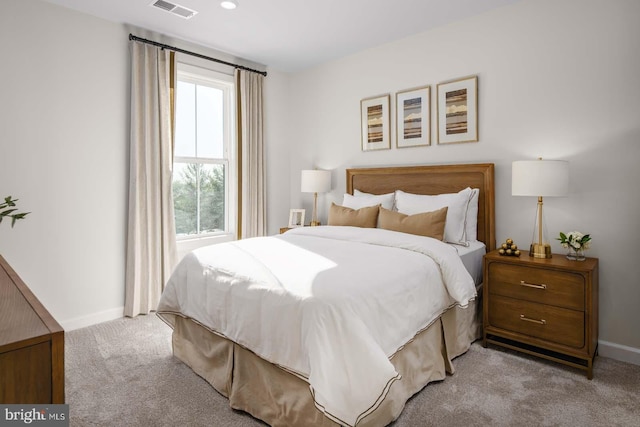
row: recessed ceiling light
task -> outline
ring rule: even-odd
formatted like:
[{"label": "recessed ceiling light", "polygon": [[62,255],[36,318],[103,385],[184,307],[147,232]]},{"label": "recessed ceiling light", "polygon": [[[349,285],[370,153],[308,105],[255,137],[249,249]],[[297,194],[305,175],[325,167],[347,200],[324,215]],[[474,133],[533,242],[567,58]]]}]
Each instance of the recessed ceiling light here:
[{"label": "recessed ceiling light", "polygon": [[222,7],[229,10],[234,9],[238,6],[238,2],[235,0],[225,0],[220,3],[221,7]]}]

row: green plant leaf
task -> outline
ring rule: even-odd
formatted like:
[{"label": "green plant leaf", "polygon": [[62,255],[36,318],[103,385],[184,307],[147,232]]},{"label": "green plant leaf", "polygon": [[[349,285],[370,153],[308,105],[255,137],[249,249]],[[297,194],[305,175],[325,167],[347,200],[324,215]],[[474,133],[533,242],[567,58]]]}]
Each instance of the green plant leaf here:
[{"label": "green plant leaf", "polygon": [[12,199],[12,196],[8,196],[4,198],[5,203],[0,204],[0,223],[5,217],[9,217],[12,219],[11,223],[11,227],[13,228],[17,220],[22,219],[30,212],[22,213],[18,213],[15,202],[19,199]]}]

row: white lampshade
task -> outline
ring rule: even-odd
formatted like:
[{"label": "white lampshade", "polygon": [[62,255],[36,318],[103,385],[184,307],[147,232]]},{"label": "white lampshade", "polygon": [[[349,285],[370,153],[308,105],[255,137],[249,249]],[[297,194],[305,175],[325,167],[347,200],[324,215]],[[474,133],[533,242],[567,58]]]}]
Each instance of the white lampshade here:
[{"label": "white lampshade", "polygon": [[540,159],[527,161],[513,161],[512,166],[512,195],[519,196],[534,196],[538,198],[536,220],[529,255],[536,258],[552,258],[551,249],[546,233],[543,217],[543,197],[562,197],[568,195],[568,162],[556,160],[545,160]]},{"label": "white lampshade", "polygon": [[517,196],[524,196],[563,197],[568,194],[569,172],[569,164],[567,161],[555,160],[543,160],[520,161],[514,161],[512,164],[512,195]]},{"label": "white lampshade", "polygon": [[331,188],[331,172],[324,170],[302,170],[301,177],[301,192],[320,193],[328,192]]}]

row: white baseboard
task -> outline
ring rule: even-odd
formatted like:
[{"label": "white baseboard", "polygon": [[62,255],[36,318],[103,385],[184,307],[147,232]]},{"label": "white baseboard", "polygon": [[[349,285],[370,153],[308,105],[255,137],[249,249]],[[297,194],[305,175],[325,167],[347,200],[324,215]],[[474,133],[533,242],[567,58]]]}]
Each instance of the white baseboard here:
[{"label": "white baseboard", "polygon": [[111,309],[88,315],[60,321],[61,325],[65,331],[69,331],[82,328],[96,324],[124,317],[124,307],[116,307],[118,308]]},{"label": "white baseboard", "polygon": [[598,342],[598,355],[625,362],[631,363],[636,365],[640,365],[640,349],[636,348],[600,340]]}]

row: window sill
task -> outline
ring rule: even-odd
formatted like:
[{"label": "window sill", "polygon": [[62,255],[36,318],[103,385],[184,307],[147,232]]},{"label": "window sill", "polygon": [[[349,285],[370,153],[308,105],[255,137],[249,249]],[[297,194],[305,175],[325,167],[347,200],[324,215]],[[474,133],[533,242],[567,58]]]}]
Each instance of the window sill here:
[{"label": "window sill", "polygon": [[177,245],[178,259],[182,259],[186,254],[192,251],[201,247],[237,240],[236,239],[235,235],[231,233],[224,233],[211,236],[202,237],[179,240],[176,241]]}]

